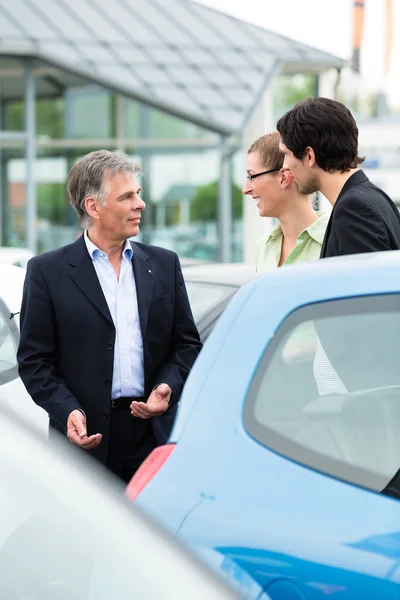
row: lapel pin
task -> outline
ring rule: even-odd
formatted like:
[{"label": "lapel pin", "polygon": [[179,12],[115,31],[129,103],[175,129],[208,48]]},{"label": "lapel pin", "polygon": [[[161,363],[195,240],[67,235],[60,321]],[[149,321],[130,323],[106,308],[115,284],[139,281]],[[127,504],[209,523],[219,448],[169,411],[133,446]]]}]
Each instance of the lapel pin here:
[{"label": "lapel pin", "polygon": [[148,272],[151,273],[152,271],[151,272],[150,268]]}]

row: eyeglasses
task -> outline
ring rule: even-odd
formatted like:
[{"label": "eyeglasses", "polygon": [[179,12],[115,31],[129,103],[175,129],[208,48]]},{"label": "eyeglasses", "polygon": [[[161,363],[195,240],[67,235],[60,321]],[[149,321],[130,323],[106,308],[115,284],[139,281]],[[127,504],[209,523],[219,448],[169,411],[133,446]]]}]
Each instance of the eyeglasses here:
[{"label": "eyeglasses", "polygon": [[262,175],[268,174],[273,172],[280,171],[282,167],[277,168],[272,169],[262,172],[250,175],[249,173],[246,177],[247,181],[251,181],[256,178]]}]

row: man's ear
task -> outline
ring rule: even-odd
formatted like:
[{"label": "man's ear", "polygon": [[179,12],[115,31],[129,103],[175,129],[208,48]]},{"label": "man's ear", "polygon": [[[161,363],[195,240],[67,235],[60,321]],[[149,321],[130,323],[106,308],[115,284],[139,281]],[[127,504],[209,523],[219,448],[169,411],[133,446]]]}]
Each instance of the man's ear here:
[{"label": "man's ear", "polygon": [[98,202],[96,199],[91,196],[88,196],[85,200],[85,206],[87,213],[90,217],[91,219],[95,219],[95,220],[99,219]]},{"label": "man's ear", "polygon": [[281,189],[287,189],[290,185],[293,180],[293,176],[290,170],[285,168],[282,168],[280,172],[280,185]]},{"label": "man's ear", "polygon": [[303,159],[305,163],[308,167],[312,167],[316,165],[316,162],[315,153],[312,147],[307,147],[305,151],[304,159]]}]

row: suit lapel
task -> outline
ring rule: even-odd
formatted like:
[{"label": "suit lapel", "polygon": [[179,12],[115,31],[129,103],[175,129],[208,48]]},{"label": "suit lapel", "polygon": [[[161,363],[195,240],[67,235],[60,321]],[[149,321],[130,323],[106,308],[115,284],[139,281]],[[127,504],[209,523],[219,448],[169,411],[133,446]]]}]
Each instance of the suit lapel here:
[{"label": "suit lapel", "polygon": [[330,234],[332,218],[333,208],[329,219],[328,222],[324,237],[323,242],[321,247],[320,258],[324,258],[325,256],[328,239]]},{"label": "suit lapel", "polygon": [[105,318],[113,324],[112,318],[104,295],[94,267],[91,259],[86,247],[84,239],[84,233],[72,246],[68,263],[72,268],[69,274],[71,278],[74,282],[101,313]]},{"label": "suit lapel", "polygon": [[327,245],[331,229],[332,218],[337,205],[345,194],[350,188],[363,182],[368,181],[368,179],[364,172],[360,168],[347,180],[339,194],[337,200],[333,206],[330,218],[327,226],[326,231],[320,253],[320,258],[325,257]]},{"label": "suit lapel", "polygon": [[144,339],[147,327],[148,317],[153,292],[155,273],[155,267],[153,262],[143,250],[139,246],[134,243],[131,243],[133,251],[132,258],[132,262],[136,286],[139,317],[141,328],[142,338]]}]

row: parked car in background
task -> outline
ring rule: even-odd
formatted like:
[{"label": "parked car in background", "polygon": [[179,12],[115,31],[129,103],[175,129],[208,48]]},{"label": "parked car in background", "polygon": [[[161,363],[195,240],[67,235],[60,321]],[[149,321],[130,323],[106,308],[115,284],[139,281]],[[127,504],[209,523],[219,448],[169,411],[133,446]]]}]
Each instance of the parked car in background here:
[{"label": "parked car in background", "polygon": [[390,600],[400,597],[400,501],[380,493],[400,468],[400,377],[399,360],[400,320],[400,252],[385,252],[378,254],[337,258],[289,267],[260,276],[240,289],[214,328],[192,370],[182,396],[180,410],[168,444],[156,449],[137,472],[126,490],[126,495],[193,548],[217,551],[247,573],[274,600],[281,600],[285,595],[292,600],[321,600],[329,596],[352,600],[363,598]]},{"label": "parked car in background", "polygon": [[240,287],[255,277],[255,267],[239,263],[221,264],[223,263],[187,264],[183,263],[182,269],[189,298],[194,318],[203,342],[206,340],[218,319]]},{"label": "parked car in background", "polygon": [[4,247],[0,247],[0,263],[4,263],[26,268],[28,262],[34,255],[32,251],[28,249],[24,248]]},{"label": "parked car in background", "polygon": [[122,485],[90,458],[60,437],[51,448],[32,431],[0,408],[0,453],[2,457],[0,464],[1,493],[0,498],[0,597],[9,600],[147,600],[234,600],[239,598],[196,558],[156,526],[138,510],[133,512],[124,500]]},{"label": "parked car in background", "polygon": [[48,428],[48,417],[44,410],[38,407],[32,400],[19,377],[16,355],[19,339],[19,314],[21,306],[23,286],[25,275],[25,269],[7,264],[0,264],[0,406],[6,406],[21,419],[27,421],[30,425],[40,431],[43,436],[47,436]]}]

